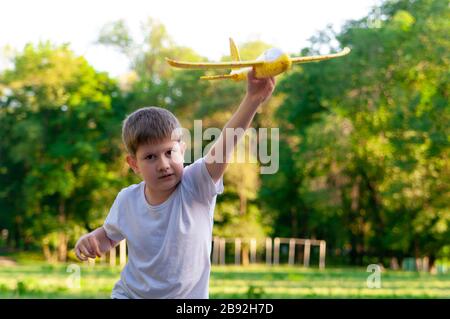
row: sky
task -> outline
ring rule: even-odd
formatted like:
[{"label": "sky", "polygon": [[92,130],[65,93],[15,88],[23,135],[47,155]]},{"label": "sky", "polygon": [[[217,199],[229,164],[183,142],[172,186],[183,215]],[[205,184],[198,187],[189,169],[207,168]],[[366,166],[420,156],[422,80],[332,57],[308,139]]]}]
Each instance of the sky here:
[{"label": "sky", "polygon": [[[108,22],[124,19],[135,37],[141,36],[140,26],[150,17],[163,23],[176,44],[192,48],[199,54],[213,60],[218,60],[229,53],[228,37],[232,37],[237,44],[252,40],[261,40],[290,54],[297,53],[309,44],[308,39],[328,25],[332,25],[336,31],[348,20],[365,17],[373,6],[379,4],[381,0],[229,0],[222,1],[210,0],[124,0],[1,0],[0,5],[0,50],[8,45],[20,51],[26,43],[49,40],[56,44],[68,42],[76,53],[84,56],[98,71],[107,71],[112,76],[116,77],[127,72],[129,63],[126,58],[112,49],[95,43],[101,29]],[[8,66],[6,57],[2,54],[0,60],[0,70]]]}]

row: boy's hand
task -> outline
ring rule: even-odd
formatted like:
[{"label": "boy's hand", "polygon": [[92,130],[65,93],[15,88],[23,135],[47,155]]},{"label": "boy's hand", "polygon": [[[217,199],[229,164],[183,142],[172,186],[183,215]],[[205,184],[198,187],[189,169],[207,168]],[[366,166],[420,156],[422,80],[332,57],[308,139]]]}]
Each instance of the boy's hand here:
[{"label": "boy's hand", "polygon": [[274,77],[259,79],[255,78],[255,74],[253,69],[248,73],[247,90],[247,94],[248,98],[254,101],[259,105],[268,99],[272,94],[275,87],[275,79]]},{"label": "boy's hand", "polygon": [[94,258],[99,257],[101,256],[100,245],[99,241],[93,233],[88,233],[80,238],[76,244],[75,247],[75,253],[78,258],[82,261],[86,261],[88,258]]}]

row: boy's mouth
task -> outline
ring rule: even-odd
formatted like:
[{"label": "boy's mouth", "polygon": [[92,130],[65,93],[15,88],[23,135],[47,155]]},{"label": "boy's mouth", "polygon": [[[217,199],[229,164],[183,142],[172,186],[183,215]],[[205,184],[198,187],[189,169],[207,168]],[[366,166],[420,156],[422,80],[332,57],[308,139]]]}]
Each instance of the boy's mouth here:
[{"label": "boy's mouth", "polygon": [[159,179],[165,179],[170,177],[174,175],[173,173],[171,174],[166,174],[162,176],[159,177]]}]

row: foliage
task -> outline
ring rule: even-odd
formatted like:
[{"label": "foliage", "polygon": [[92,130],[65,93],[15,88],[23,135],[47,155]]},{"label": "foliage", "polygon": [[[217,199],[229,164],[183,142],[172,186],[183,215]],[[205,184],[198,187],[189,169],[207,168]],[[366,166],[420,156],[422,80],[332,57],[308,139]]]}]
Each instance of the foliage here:
[{"label": "foliage", "polygon": [[[286,98],[277,114],[285,129],[281,134],[285,139],[280,152],[294,159],[291,164],[280,165],[282,171],[276,176],[269,176],[262,184],[261,197],[268,206],[277,211],[278,232],[293,233],[293,229],[283,228],[291,214],[291,221],[300,220],[304,225],[300,235],[305,237],[318,236],[328,241],[330,247],[350,249],[351,261],[361,263],[363,255],[376,256],[380,262],[386,262],[385,256],[430,255],[433,260],[449,242],[450,235],[449,184],[449,133],[450,113],[448,101],[449,83],[448,77],[450,44],[448,38],[450,12],[447,1],[387,1],[364,19],[349,22],[336,37],[342,46],[351,46],[352,52],[348,57],[318,64],[308,64],[291,74],[279,85]],[[313,48],[323,48],[331,37],[323,33],[311,39]],[[287,200],[295,196],[301,201]]]},{"label": "foliage", "polygon": [[[311,38],[311,45],[301,51],[302,55],[316,54],[325,50],[335,51],[344,46],[352,47],[351,54],[343,58],[295,67],[290,73],[280,76],[274,96],[260,110],[253,123],[254,128],[280,128],[279,153],[279,172],[271,175],[259,175],[260,164],[232,164],[224,177],[225,193],[217,199],[214,235],[262,238],[268,236],[326,239],[328,251],[347,262],[358,265],[370,259],[387,265],[391,257],[430,256],[432,264],[435,258],[449,258],[450,236],[449,92],[450,10],[446,0],[401,0],[384,2],[360,20],[348,21],[338,33],[329,26]],[[0,185],[0,229],[9,229],[8,246],[19,248],[42,247],[48,260],[65,260],[67,245],[71,246],[79,235],[101,224],[118,190],[128,184],[139,181],[124,164],[120,136],[120,125],[125,115],[142,106],[153,105],[169,108],[194,137],[194,120],[202,119],[203,128],[222,128],[246,92],[243,83],[198,81],[202,71],[180,71],[169,68],[164,57],[195,61],[208,60],[189,48],[178,46],[160,22],[150,18],[143,26],[142,42],[133,38],[124,21],[117,21],[105,26],[99,34],[98,43],[109,46],[126,55],[130,62],[130,72],[117,81],[97,71],[82,57],[74,55],[68,45],[56,46],[49,43],[30,44],[12,58],[12,68],[0,73]],[[252,59],[271,45],[258,41],[238,44],[243,59]],[[204,138],[201,147],[212,142]]]},{"label": "foliage", "polygon": [[10,235],[16,241],[14,245],[38,244],[48,248],[58,247],[58,260],[65,260],[67,242],[79,236],[79,225],[90,230],[97,223],[112,197],[111,188],[118,188],[120,171],[115,161],[120,154],[118,144],[110,143],[118,138],[118,132],[113,131],[122,115],[119,108],[113,109],[120,95],[116,83],[105,74],[96,72],[82,57],[75,56],[66,45],[56,47],[48,43],[40,43],[36,46],[28,45],[14,59],[14,68],[5,72],[1,78],[0,125],[1,135],[7,137],[1,140],[0,177],[0,203],[2,224],[12,231]]}]

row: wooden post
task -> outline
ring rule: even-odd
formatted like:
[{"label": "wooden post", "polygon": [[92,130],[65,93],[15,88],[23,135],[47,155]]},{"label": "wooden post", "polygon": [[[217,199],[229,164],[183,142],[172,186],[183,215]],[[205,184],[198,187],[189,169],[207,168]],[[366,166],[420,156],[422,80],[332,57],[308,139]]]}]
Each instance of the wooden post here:
[{"label": "wooden post", "polygon": [[304,267],[309,267],[310,257],[310,240],[305,240],[304,249]]},{"label": "wooden post", "polygon": [[115,266],[116,264],[116,247],[114,247],[109,251],[110,265],[111,266]]},{"label": "wooden post", "polygon": [[216,235],[213,240],[213,252],[212,263],[215,264],[219,264],[219,244],[220,242],[218,237]]},{"label": "wooden post", "polygon": [[422,263],[423,271],[425,272],[429,272],[429,258],[430,257],[426,256],[421,260],[423,260]]},{"label": "wooden post", "polygon": [[225,265],[225,248],[226,242],[224,238],[221,238],[220,241],[219,251],[220,259],[220,263],[223,265]]},{"label": "wooden post", "polygon": [[256,239],[254,239],[252,238],[250,242],[250,262],[252,263],[256,263]]},{"label": "wooden post", "polygon": [[274,241],[274,259],[273,261],[274,265],[278,265],[279,263],[279,256],[280,242],[280,238],[275,238]]},{"label": "wooden post", "polygon": [[289,241],[289,262],[288,260],[289,265],[294,265],[295,259],[295,239],[291,238]]},{"label": "wooden post", "polygon": [[326,248],[326,243],[323,239],[321,242],[320,240],[320,254],[319,267],[320,269],[324,269],[325,267]]},{"label": "wooden post", "polygon": [[416,270],[420,272],[421,272],[423,267],[422,266],[422,259],[420,258],[416,258],[415,260]]},{"label": "wooden post", "polygon": [[120,245],[119,258],[120,262],[120,266],[123,267],[126,263],[126,241],[125,239],[121,241],[119,245]]},{"label": "wooden post", "polygon": [[235,241],[235,264],[238,265],[240,264],[241,252],[241,240],[240,238],[236,238]]},{"label": "wooden post", "polygon": [[270,265],[271,263],[272,265],[272,242],[271,238],[266,238],[266,264]]}]

